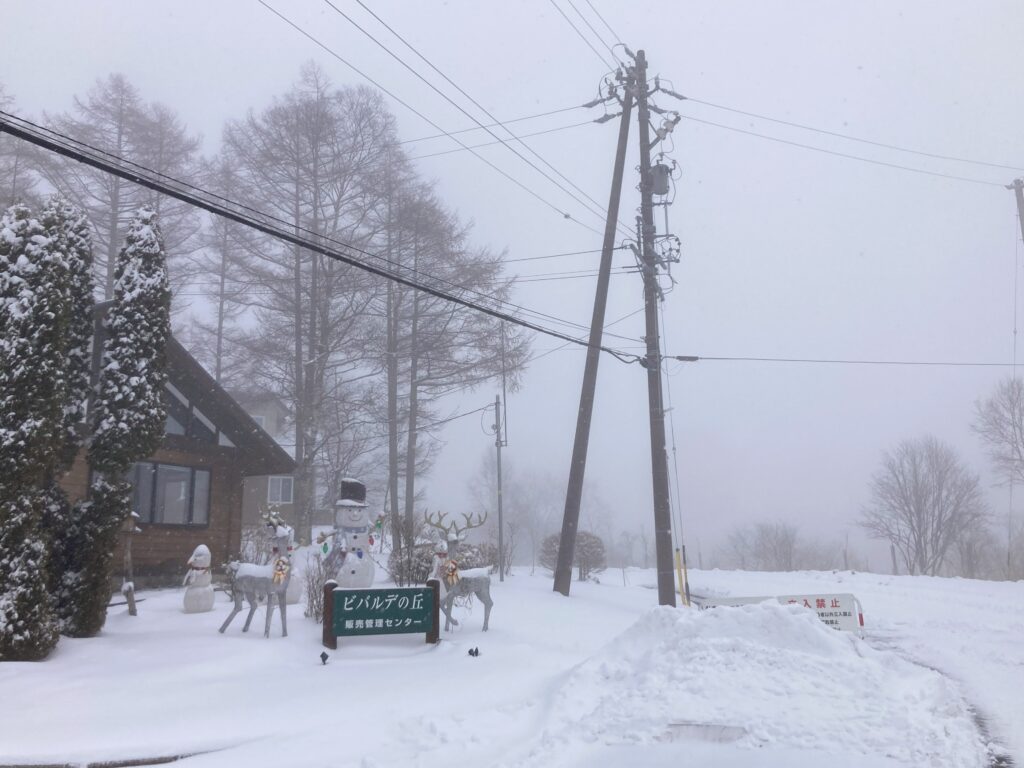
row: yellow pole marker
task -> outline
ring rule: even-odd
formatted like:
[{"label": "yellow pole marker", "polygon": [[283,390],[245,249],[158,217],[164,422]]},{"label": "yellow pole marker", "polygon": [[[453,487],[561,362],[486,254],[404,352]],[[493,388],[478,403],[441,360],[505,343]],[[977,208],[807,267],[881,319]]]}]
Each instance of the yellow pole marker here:
[{"label": "yellow pole marker", "polygon": [[675,552],[675,563],[678,581],[679,583],[678,587],[680,592],[682,605],[689,605],[686,596],[685,585],[682,568],[682,559],[680,549],[676,547]]},{"label": "yellow pole marker", "polygon": [[[689,595],[688,574],[685,553],[685,546],[682,547],[682,572],[683,594],[683,600],[686,606],[690,607],[691,603]],[[677,551],[677,558],[678,556],[678,549]]]}]

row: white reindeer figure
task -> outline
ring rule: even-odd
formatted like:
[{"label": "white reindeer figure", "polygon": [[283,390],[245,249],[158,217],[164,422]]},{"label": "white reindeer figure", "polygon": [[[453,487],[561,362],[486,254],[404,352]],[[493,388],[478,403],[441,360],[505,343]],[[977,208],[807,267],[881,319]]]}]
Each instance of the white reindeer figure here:
[{"label": "white reindeer figure", "polygon": [[494,602],[490,596],[490,576],[487,568],[478,568],[467,570],[460,570],[456,558],[458,545],[464,532],[483,525],[486,521],[488,515],[478,516],[475,524],[470,514],[462,513],[467,525],[460,527],[453,521],[445,526],[444,519],[447,513],[439,512],[436,520],[424,512],[425,522],[443,532],[447,548],[445,555],[436,557],[434,575],[445,585],[445,594],[441,601],[441,607],[445,615],[445,631],[450,631],[452,626],[458,626],[458,621],[451,616],[452,606],[456,598],[475,595],[484,606],[483,632],[488,630],[490,613]]},{"label": "white reindeer figure", "polygon": [[276,601],[281,613],[282,636],[287,638],[286,593],[291,576],[291,554],[293,539],[293,530],[276,514],[264,515],[267,527],[274,531],[271,537],[273,558],[268,565],[233,562],[228,565],[228,569],[234,572],[234,607],[218,631],[224,633],[234,618],[242,609],[243,597],[249,601],[250,609],[243,628],[247,633],[260,599],[266,598],[267,610],[264,636],[269,638],[274,602]]}]

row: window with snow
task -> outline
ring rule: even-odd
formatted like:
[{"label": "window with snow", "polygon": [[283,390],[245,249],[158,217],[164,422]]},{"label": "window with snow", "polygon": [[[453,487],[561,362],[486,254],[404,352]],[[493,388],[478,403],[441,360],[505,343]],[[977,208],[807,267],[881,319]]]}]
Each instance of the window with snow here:
[{"label": "window with snow", "polygon": [[293,503],[293,478],[289,476],[273,476],[269,478],[268,487],[268,495],[267,502],[273,504],[289,504]]}]

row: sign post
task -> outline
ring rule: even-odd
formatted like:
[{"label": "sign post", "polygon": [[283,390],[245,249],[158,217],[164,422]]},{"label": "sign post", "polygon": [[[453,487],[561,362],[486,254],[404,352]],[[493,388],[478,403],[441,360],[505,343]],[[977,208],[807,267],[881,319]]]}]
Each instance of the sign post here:
[{"label": "sign post", "polygon": [[387,634],[425,633],[427,643],[439,642],[440,582],[431,578],[425,587],[370,589],[340,589],[336,582],[328,581],[324,588],[323,646],[336,650],[338,637]]}]

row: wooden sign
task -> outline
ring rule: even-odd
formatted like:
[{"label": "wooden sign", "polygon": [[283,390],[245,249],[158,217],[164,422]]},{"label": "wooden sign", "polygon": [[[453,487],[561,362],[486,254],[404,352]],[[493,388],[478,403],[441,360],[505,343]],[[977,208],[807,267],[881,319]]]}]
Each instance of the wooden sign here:
[{"label": "wooden sign", "polygon": [[338,587],[335,581],[327,581],[324,591],[323,645],[336,650],[338,637],[387,634],[425,633],[427,643],[437,643],[439,636],[440,582],[432,578],[425,587],[369,589],[346,589]]}]

